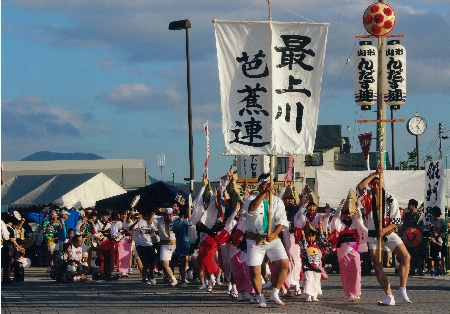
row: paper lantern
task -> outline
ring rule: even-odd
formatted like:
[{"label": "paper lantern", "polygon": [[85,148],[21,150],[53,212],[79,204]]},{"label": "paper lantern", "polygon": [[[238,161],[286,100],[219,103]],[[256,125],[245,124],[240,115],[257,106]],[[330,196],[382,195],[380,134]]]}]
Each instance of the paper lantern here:
[{"label": "paper lantern", "polygon": [[355,102],[360,106],[362,110],[369,110],[373,104],[377,102],[377,81],[378,59],[378,52],[376,47],[372,45],[370,41],[361,41],[359,47],[354,51],[354,92]]},{"label": "paper lantern", "polygon": [[382,48],[382,62],[383,66],[382,89],[383,98],[386,104],[392,106],[400,106],[406,102],[406,51],[404,46],[402,46],[398,40],[391,40]]}]

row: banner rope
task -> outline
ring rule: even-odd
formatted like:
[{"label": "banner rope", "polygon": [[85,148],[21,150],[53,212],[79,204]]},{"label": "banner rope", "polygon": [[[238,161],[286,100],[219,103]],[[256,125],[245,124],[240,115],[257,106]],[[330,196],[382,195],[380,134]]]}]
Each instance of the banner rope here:
[{"label": "banner rope", "polygon": [[240,12],[244,11],[245,10],[249,9],[258,5],[261,5],[261,3],[257,3],[255,4],[250,6],[236,11],[223,16],[219,18],[219,20],[234,14]]},{"label": "banner rope", "polygon": [[287,11],[288,12],[289,12],[302,18],[312,23],[316,23],[314,21],[307,18],[303,16],[288,9],[278,4],[274,3],[273,4]]}]

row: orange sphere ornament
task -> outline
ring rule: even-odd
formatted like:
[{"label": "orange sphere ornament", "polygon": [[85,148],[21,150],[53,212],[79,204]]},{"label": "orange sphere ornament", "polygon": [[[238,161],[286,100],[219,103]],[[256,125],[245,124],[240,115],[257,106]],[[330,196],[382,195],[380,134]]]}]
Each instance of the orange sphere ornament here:
[{"label": "orange sphere ornament", "polygon": [[371,35],[378,36],[382,36],[388,34],[393,28],[395,24],[395,14],[392,8],[388,5],[384,3],[378,2],[372,4],[365,10],[363,18],[363,23],[365,28]]}]

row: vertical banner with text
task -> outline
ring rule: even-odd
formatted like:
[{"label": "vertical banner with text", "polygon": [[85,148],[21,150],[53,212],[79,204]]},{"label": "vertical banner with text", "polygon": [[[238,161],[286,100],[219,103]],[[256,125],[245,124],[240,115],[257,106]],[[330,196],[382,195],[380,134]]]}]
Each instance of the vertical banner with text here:
[{"label": "vertical banner with text", "polygon": [[312,154],[315,142],[328,24],[274,22],[270,21],[222,21],[214,20],[221,96],[222,124],[225,146],[225,155],[275,155]]}]

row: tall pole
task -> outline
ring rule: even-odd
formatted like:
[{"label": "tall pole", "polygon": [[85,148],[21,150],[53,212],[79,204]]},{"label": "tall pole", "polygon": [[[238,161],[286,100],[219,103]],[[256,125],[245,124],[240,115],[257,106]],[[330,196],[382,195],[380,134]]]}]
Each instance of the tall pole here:
[{"label": "tall pole", "polygon": [[442,152],[442,123],[439,123],[439,141],[440,139],[439,147],[440,159],[444,158],[443,157]]},{"label": "tall pole", "polygon": [[[395,170],[395,152],[394,135],[394,122],[391,122],[391,140],[392,162],[392,170]],[[391,119],[394,120],[394,106],[390,106],[391,114]]]},{"label": "tall pole", "polygon": [[[273,212],[272,214],[273,202],[273,196],[271,192],[269,195],[269,202],[268,221],[268,228],[267,235],[270,236],[271,232],[272,222],[272,218]],[[274,165],[274,156],[272,155],[270,155],[270,162],[269,166],[270,170],[270,183],[274,188],[274,169],[273,171]]]},{"label": "tall pole", "polygon": [[[378,37],[378,73],[377,96],[378,94],[377,103],[377,118],[380,122],[378,124],[378,138],[379,160],[382,167],[384,166],[384,153],[385,149],[384,145],[385,127],[385,104],[383,98],[382,74],[383,68],[382,47],[386,40],[385,38]],[[383,172],[379,175],[378,198],[377,205],[378,203],[379,230],[383,229],[383,210],[382,212],[383,205]],[[382,238],[378,235],[378,256],[379,262],[382,262]],[[380,3],[386,3],[386,0],[379,0]]]},{"label": "tall pole", "polygon": [[190,64],[189,39],[188,28],[186,28],[186,47],[187,69],[187,79],[188,101],[188,117],[189,139],[189,151],[190,173],[190,190],[191,196],[194,192],[194,170],[193,147],[193,142],[192,119],[192,113],[191,92],[190,69]]},{"label": "tall pole", "polygon": [[420,170],[420,161],[419,144],[419,137],[420,136],[416,135],[416,148],[417,156],[416,160],[417,168],[415,169]]}]

